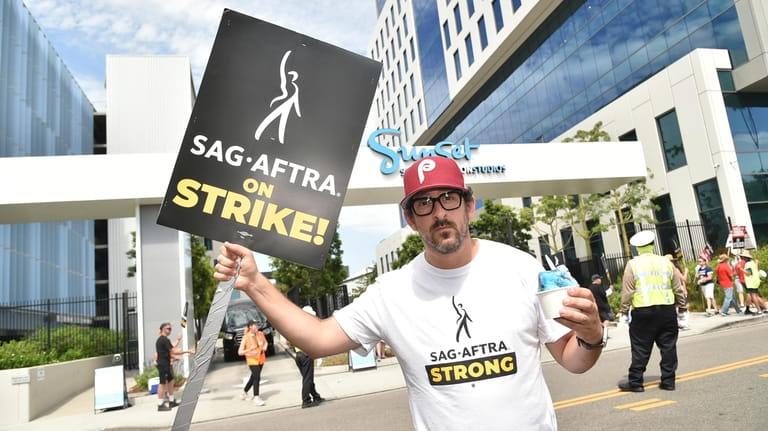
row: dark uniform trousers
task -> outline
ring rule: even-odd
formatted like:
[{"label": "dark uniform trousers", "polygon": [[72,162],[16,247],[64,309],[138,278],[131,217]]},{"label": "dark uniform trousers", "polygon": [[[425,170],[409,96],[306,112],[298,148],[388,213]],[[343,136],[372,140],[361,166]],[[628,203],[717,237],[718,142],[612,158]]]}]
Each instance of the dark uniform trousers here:
[{"label": "dark uniform trousers", "polygon": [[629,330],[632,359],[628,374],[628,385],[635,387],[644,385],[643,376],[650,357],[654,343],[658,346],[661,356],[660,368],[662,384],[674,386],[675,382],[675,374],[678,363],[676,347],[679,332],[676,307],[672,305],[654,305],[649,307],[633,308]]},{"label": "dark uniform trousers", "polygon": [[296,352],[295,362],[302,376],[302,399],[303,403],[308,403],[312,402],[312,398],[319,399],[320,397],[315,388],[314,379],[314,360],[302,351]]}]

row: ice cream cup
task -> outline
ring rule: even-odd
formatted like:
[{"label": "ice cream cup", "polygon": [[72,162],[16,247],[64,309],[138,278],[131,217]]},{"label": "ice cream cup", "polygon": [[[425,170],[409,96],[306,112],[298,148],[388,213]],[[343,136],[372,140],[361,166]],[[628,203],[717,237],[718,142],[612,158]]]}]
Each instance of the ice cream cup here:
[{"label": "ice cream cup", "polygon": [[560,317],[559,311],[563,306],[563,301],[567,296],[568,287],[562,287],[558,288],[542,291],[537,293],[538,299],[542,308],[545,318],[552,319]]}]

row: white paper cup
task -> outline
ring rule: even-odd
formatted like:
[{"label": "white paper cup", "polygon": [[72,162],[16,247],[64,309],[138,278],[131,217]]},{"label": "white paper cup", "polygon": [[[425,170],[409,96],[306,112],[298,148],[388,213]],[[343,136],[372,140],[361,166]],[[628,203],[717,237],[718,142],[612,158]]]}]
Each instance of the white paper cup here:
[{"label": "white paper cup", "polygon": [[568,287],[562,287],[539,292],[537,293],[538,299],[541,305],[545,318],[550,319],[559,317],[559,311],[563,306],[563,301],[568,295],[567,293]]}]

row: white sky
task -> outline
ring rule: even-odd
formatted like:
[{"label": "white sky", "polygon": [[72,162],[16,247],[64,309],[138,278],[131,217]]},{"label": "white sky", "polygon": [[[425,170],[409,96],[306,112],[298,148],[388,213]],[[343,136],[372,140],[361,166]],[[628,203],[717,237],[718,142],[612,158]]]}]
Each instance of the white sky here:
[{"label": "white sky", "polygon": [[[97,110],[105,110],[105,61],[108,54],[186,55],[190,58],[195,86],[199,86],[224,7],[228,8],[324,41],[363,55],[374,30],[376,17],[375,0],[97,0],[22,0]],[[376,244],[399,228],[398,211],[396,205],[343,208],[340,218],[341,228],[340,232],[345,262],[350,268],[351,275],[374,263]],[[260,259],[263,268],[267,259]]]}]

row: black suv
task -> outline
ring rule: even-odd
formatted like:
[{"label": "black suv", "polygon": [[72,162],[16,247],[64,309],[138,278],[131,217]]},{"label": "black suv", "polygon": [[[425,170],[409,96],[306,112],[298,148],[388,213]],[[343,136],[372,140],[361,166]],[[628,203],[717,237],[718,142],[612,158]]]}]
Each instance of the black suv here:
[{"label": "black suv", "polygon": [[232,361],[237,359],[241,359],[237,353],[245,329],[250,320],[256,320],[259,324],[259,329],[263,332],[268,343],[267,356],[272,356],[275,352],[273,328],[264,315],[249,298],[230,300],[222,325],[221,331],[223,334],[223,349],[225,361]]}]

